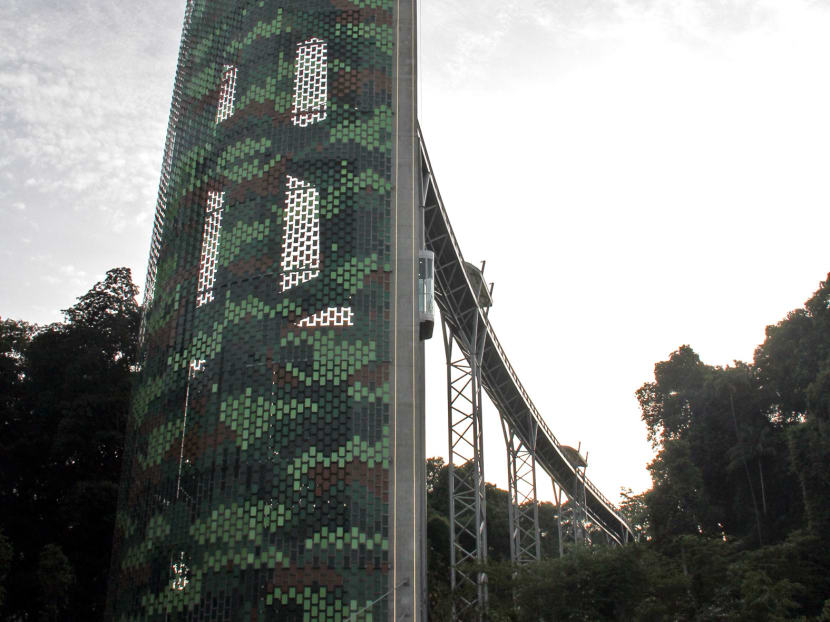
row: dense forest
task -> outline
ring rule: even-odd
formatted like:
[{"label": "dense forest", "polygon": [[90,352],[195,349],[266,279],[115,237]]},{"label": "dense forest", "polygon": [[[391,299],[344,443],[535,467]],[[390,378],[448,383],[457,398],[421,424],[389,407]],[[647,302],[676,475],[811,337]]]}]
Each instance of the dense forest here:
[{"label": "dense forest", "polygon": [[[540,504],[543,561],[517,569],[509,565],[507,492],[487,485],[489,620],[641,620],[646,621],[763,620],[830,620],[830,274],[806,303],[768,330],[751,363],[738,362],[726,367],[706,365],[688,344],[655,365],[655,379],[636,390],[647,434],[657,453],[649,467],[654,487],[641,495],[624,494],[623,508],[640,539],[636,544],[612,548],[597,536],[590,547],[572,542],[569,504],[560,508],[564,555],[560,557],[556,506]],[[12,620],[101,620],[103,613],[122,449],[134,363],[139,312],[129,269],[114,269],[65,313],[65,321],[43,327],[9,319],[0,321],[0,567],[0,618]],[[448,472],[440,457],[427,460],[429,597],[431,620],[449,619],[449,573]]]}]

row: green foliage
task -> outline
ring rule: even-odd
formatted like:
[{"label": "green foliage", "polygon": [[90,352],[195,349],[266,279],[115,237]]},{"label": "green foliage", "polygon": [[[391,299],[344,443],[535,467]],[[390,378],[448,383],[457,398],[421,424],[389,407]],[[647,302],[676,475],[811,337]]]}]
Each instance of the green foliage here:
[{"label": "green foliage", "polygon": [[60,546],[53,543],[45,545],[39,555],[37,571],[37,579],[40,590],[41,603],[40,619],[47,621],[56,621],[62,619],[69,600],[70,590],[75,581],[72,565]]},{"label": "green foliage", "polygon": [[516,600],[520,603],[520,610],[529,616],[533,612],[543,612],[548,620],[570,620],[629,619],[633,614],[629,607],[644,582],[643,567],[637,559],[641,549],[629,547],[619,551],[606,548],[581,548],[562,558],[544,561],[538,564],[520,569],[515,581]]},{"label": "green foliage", "polygon": [[450,528],[448,516],[448,501],[449,489],[448,470],[442,458],[428,458],[426,468],[427,516],[427,579],[428,589],[427,602],[430,620],[450,619],[452,608],[450,589]]},{"label": "green foliage", "polygon": [[631,527],[636,541],[645,540],[649,538],[650,528],[648,498],[648,493],[634,494],[632,489],[628,488],[622,488],[620,494],[622,501],[619,506],[619,509]]},{"label": "green foliage", "polygon": [[788,448],[791,464],[799,479],[799,488],[810,527],[816,534],[826,534],[830,525],[830,410],[830,274],[828,279],[821,283],[819,289],[806,302],[803,309],[792,311],[787,318],[776,325],[767,327],[765,342],[755,351],[755,363],[759,377],[765,386],[774,396],[774,416],[788,423]]},{"label": "green foliage", "polygon": [[830,534],[830,423],[817,418],[799,425],[790,430],[789,443],[792,465],[799,477],[809,526],[815,533]]},{"label": "green foliage", "polygon": [[788,421],[802,421],[808,414],[827,419],[830,414],[825,386],[830,363],[830,274],[828,279],[821,283],[818,290],[805,303],[804,308],[791,311],[787,317],[776,325],[766,327],[766,340],[755,351],[755,366],[764,385],[775,393],[776,416]]},{"label": "green foliage", "polygon": [[655,365],[655,383],[645,383],[636,394],[642,410],[642,416],[648,428],[648,439],[655,447],[668,441],[681,438],[690,428],[693,414],[689,401],[690,395],[703,387],[705,370],[697,354],[688,346],[682,346],[679,350],[672,354],[670,360]]},{"label": "green foliage", "polygon": [[486,568],[489,580],[490,620],[541,621],[547,622],[609,620],[653,622],[672,620],[692,621],[735,620],[756,622],[784,620],[819,620],[828,588],[830,555],[818,546],[814,537],[795,534],[785,542],[751,551],[742,550],[738,544],[699,536],[681,536],[664,543],[648,542],[619,547],[576,548],[563,558],[546,559],[539,563],[517,568],[505,562],[489,563]]},{"label": "green foliage", "polygon": [[644,384],[637,393],[652,442],[659,451],[650,468],[655,486],[648,496],[651,535],[658,539],[684,534],[693,534],[749,540],[756,544],[782,540],[793,523],[800,521],[801,507],[796,479],[788,467],[787,433],[789,425],[771,415],[775,412],[774,393],[761,382],[760,375],[754,366],[739,362],[727,367],[705,366],[689,346],[683,346],[665,361],[655,365],[655,382]]},{"label": "green foliage", "polygon": [[[136,291],[127,268],[113,269],[72,307],[65,311],[67,322],[43,327],[7,320],[0,324],[0,427],[0,524],[15,550],[6,582],[7,596],[3,605],[6,618],[81,620],[102,619],[119,477],[139,315],[135,299]],[[39,607],[45,593],[51,594],[47,611]],[[65,588],[70,575],[75,577],[71,590]]]},{"label": "green foliage", "polygon": [[548,502],[541,502],[539,505],[539,520],[540,532],[541,554],[543,559],[555,557],[559,555],[559,540],[557,524],[557,510],[555,504]]},{"label": "green foliage", "polygon": [[0,527],[0,607],[2,607],[5,599],[5,589],[3,585],[10,570],[14,552],[11,542]]},{"label": "green foliage", "polygon": [[496,562],[510,560],[509,530],[509,508],[510,500],[509,493],[491,484],[486,484],[486,513],[488,544],[488,560]]},{"label": "green foliage", "polygon": [[[666,360],[655,365],[655,379],[636,391],[650,440],[659,451],[650,468],[654,486],[639,499],[624,502],[624,509],[647,525],[646,531],[661,557],[680,561],[687,599],[677,598],[667,607],[667,599],[645,599],[638,607],[643,619],[661,619],[684,612],[685,619],[782,620],[820,616],[828,593],[828,529],[830,525],[830,348],[830,278],[800,309],[792,312],[779,325],[767,327],[765,343],[758,347],[752,364],[738,362],[725,368],[705,365],[689,346],[682,346]],[[660,581],[675,574],[663,564]],[[701,559],[708,565],[706,575],[698,572]]]}]

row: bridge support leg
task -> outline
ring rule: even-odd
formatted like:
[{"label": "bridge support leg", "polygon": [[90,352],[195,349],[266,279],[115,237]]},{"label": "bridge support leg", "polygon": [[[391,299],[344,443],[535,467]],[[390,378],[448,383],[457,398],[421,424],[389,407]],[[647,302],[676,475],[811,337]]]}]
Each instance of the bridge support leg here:
[{"label": "bridge support leg", "polygon": [[487,550],[485,482],[484,478],[481,397],[481,359],[483,354],[484,336],[473,330],[474,343],[465,349],[473,355],[468,358],[457,346],[458,335],[442,318],[442,331],[446,356],[448,389],[450,544],[451,585],[453,602],[453,620],[480,622],[483,618],[487,600],[487,577],[479,566],[487,560]]},{"label": "bridge support leg", "polygon": [[556,504],[556,516],[557,528],[558,548],[559,558],[563,557],[564,549],[562,523],[562,487],[558,485],[556,481],[552,479],[552,483]]},{"label": "bridge support leg", "polygon": [[590,536],[587,532],[586,527],[587,520],[586,473],[586,467],[582,467],[581,469],[577,468],[574,473],[574,497],[571,501],[572,513],[572,518],[574,533],[574,540],[575,544],[590,544]]},{"label": "bridge support leg", "polygon": [[502,417],[501,422],[506,444],[508,465],[508,480],[510,499],[508,511],[511,559],[514,564],[525,564],[542,559],[537,496],[535,460],[535,448],[538,425],[531,421],[530,430],[530,444],[524,442],[506,420]]}]

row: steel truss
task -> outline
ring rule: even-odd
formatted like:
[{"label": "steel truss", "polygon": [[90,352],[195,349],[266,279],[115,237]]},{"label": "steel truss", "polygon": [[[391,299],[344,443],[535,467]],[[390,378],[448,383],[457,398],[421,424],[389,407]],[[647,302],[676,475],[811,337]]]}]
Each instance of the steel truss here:
[{"label": "steel truss", "polygon": [[539,426],[531,425],[531,437],[528,443],[516,434],[515,430],[503,416],[501,422],[507,451],[508,479],[510,502],[508,510],[511,560],[514,564],[524,564],[541,560],[541,546],[537,497],[535,445]]},{"label": "steel truss", "polygon": [[558,554],[560,558],[564,556],[564,548],[562,522],[562,500],[563,488],[557,484],[556,480],[552,478],[552,483],[556,505],[557,538],[558,544]]},{"label": "steel truss", "polygon": [[586,483],[587,479],[586,475],[587,465],[575,468],[574,477],[574,485],[575,495],[570,499],[571,503],[572,519],[574,535],[574,542],[577,544],[591,543],[591,538],[590,533],[587,528],[587,523],[589,519],[587,511],[586,488]]},{"label": "steel truss", "polygon": [[616,542],[621,543],[631,536],[631,527],[615,507],[596,487],[589,479],[581,478],[579,495],[574,488],[575,469],[566,456],[556,438],[536,408],[511,365],[487,317],[488,305],[482,305],[480,296],[466,272],[460,246],[452,228],[438,188],[421,133],[418,127],[421,158],[419,177],[424,218],[426,247],[435,253],[435,300],[444,321],[453,328],[454,334],[467,336],[455,342],[469,359],[474,357],[466,344],[472,343],[471,330],[475,325],[479,339],[484,339],[483,350],[480,360],[480,383],[499,412],[523,438],[529,438],[528,422],[532,421],[538,430],[534,455],[538,464],[569,496],[582,499],[585,512],[594,528],[605,532]]},{"label": "steel truss", "polygon": [[571,507],[578,505],[581,524],[589,520],[593,529],[604,531],[613,542],[622,543],[632,532],[625,519],[613,505],[572,462],[536,408],[520,381],[497,337],[488,317],[492,296],[486,292],[483,278],[463,257],[440,194],[419,127],[420,148],[419,193],[424,216],[424,238],[426,248],[435,254],[435,301],[440,311],[446,357],[448,385],[451,586],[453,590],[453,620],[484,620],[487,597],[487,578],[479,566],[487,558],[486,507],[483,460],[481,404],[482,388],[500,413],[507,443],[511,492],[511,548],[513,560],[522,563],[539,557],[538,509],[536,502],[535,463],[553,480],[560,514],[562,493],[572,500]]},{"label": "steel truss", "polygon": [[[482,621],[487,602],[487,578],[480,566],[487,560],[486,495],[483,462],[481,359],[483,354],[484,334],[476,325],[472,332],[472,343],[460,344],[465,337],[457,333],[442,318],[442,331],[447,363],[449,450],[450,540],[450,563],[453,606],[453,620]],[[463,350],[472,353],[468,360]]]}]

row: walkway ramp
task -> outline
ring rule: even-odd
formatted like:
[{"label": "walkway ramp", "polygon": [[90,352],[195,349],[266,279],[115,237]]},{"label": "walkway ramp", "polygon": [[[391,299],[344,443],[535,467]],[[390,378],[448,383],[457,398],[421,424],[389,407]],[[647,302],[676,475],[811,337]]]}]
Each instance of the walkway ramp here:
[{"label": "walkway ramp", "polygon": [[[487,327],[481,368],[482,386],[500,413],[523,441],[530,444],[532,431],[536,430],[536,458],[539,465],[565,492],[570,499],[582,495],[582,476],[577,480],[577,470],[533,403],[503,349],[481,303],[490,299],[465,267],[464,259],[438,188],[419,127],[418,134],[421,152],[421,179],[425,210],[425,235],[427,248],[435,253],[436,300],[443,318],[457,333],[467,336],[466,342],[471,344],[474,324]],[[585,509],[590,520],[619,544],[633,539],[632,529],[621,514],[590,480],[584,479]],[[465,350],[465,356],[472,357],[473,353]],[[459,344],[464,349],[463,338]]]}]

